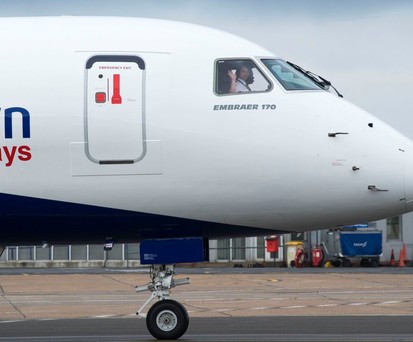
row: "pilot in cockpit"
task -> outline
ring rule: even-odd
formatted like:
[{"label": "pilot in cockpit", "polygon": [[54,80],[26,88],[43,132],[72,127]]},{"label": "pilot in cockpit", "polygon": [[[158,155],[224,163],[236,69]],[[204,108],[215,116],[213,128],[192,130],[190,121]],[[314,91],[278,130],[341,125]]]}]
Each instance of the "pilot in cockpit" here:
[{"label": "pilot in cockpit", "polygon": [[249,86],[254,80],[253,73],[250,67],[246,64],[242,64],[237,68],[235,74],[233,71],[229,70],[227,73],[231,80],[231,83],[229,88],[228,93],[237,93],[250,92],[251,90]]}]

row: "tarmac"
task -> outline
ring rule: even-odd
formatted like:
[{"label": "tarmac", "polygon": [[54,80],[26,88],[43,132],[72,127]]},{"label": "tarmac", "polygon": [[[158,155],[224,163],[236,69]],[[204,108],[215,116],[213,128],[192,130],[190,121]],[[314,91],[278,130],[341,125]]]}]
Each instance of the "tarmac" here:
[{"label": "tarmac", "polygon": [[[237,322],[257,322],[247,330],[255,341],[264,340],[269,335],[258,328],[260,324],[287,319],[292,322],[302,316],[305,321],[312,320],[316,335],[309,330],[300,332],[300,325],[294,331],[297,340],[326,340],[330,333],[322,334],[325,321],[334,317],[337,325],[342,319],[355,328],[361,319],[366,319],[373,325],[364,332],[360,327],[356,336],[373,337],[376,328],[386,329],[387,333],[401,341],[413,341],[413,268],[392,268],[382,267],[377,269],[345,268],[329,269],[225,269],[178,269],[177,279],[189,277],[192,284],[177,287],[172,290],[171,298],[180,302],[186,307],[192,322],[215,322],[217,328],[224,317]],[[111,318],[124,323],[134,319],[144,326],[144,320],[136,318],[136,312],[149,296],[149,292],[135,293],[135,286],[149,283],[148,270],[140,269],[13,269],[0,269],[0,337],[6,336],[6,326],[10,338],[40,335],[30,330],[30,322],[39,322],[35,327],[45,326],[45,331],[50,331],[50,325],[55,326],[66,320],[81,321],[86,327],[96,320],[106,324]],[[193,332],[192,340],[214,340],[212,332]],[[340,340],[352,340],[349,329],[344,326],[335,334],[342,334]],[[237,336],[236,330],[222,340],[244,340]],[[20,324],[21,330],[13,330],[13,324]],[[144,339],[150,339],[150,335],[142,335]],[[227,320],[222,329],[229,327]],[[372,340],[379,340],[379,334]],[[388,322],[387,329],[383,322]]]}]

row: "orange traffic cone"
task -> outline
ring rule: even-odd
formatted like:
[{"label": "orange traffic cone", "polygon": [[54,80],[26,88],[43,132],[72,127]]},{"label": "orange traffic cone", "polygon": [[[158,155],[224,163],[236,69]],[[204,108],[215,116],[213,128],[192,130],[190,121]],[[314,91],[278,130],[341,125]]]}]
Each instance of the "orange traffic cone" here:
[{"label": "orange traffic cone", "polygon": [[394,255],[394,251],[392,248],[391,252],[391,256],[390,263],[389,265],[393,267],[396,266]]},{"label": "orange traffic cone", "polygon": [[407,254],[406,243],[404,243],[403,246],[403,256],[405,263],[408,259],[407,258]]},{"label": "orange traffic cone", "polygon": [[403,249],[401,249],[400,252],[399,263],[399,267],[404,267],[406,266],[404,260],[404,256]]}]

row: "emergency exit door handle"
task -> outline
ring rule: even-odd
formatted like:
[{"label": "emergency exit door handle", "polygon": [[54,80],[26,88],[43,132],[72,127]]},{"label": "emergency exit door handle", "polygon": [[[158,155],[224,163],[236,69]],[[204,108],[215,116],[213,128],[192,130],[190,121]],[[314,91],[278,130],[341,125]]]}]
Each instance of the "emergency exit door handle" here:
[{"label": "emergency exit door handle", "polygon": [[113,95],[111,100],[112,104],[120,104],[122,103],[122,99],[120,95],[120,74],[114,74],[113,77]]}]

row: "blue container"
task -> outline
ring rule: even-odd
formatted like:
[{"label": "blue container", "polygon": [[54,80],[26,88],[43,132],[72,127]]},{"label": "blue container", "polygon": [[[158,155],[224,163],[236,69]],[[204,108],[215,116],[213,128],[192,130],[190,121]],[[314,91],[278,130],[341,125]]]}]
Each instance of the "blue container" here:
[{"label": "blue container", "polygon": [[340,235],[341,254],[345,256],[352,257],[376,257],[382,254],[382,231],[362,231],[346,232],[342,231]]}]

